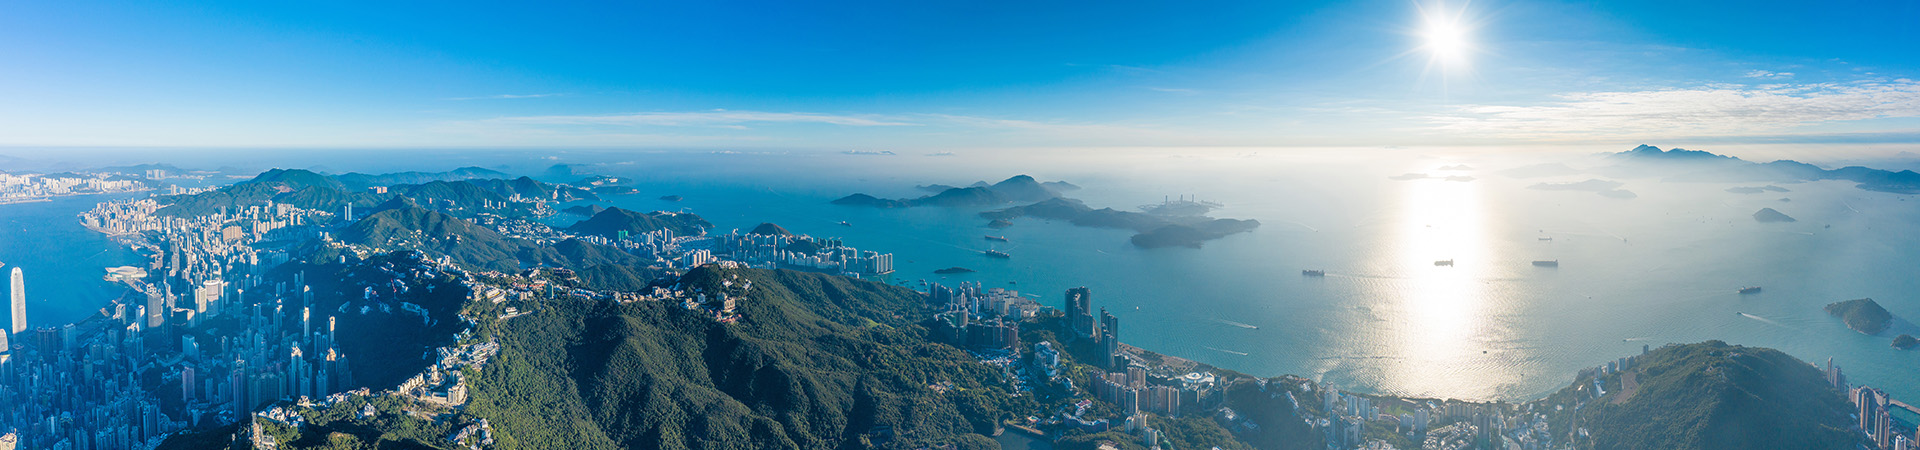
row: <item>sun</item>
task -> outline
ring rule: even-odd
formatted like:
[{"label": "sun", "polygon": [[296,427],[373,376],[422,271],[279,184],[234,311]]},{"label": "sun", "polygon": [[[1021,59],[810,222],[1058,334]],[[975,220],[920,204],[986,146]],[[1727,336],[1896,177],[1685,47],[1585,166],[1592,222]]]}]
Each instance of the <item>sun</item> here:
[{"label": "sun", "polygon": [[1469,27],[1463,23],[1457,12],[1447,11],[1443,8],[1435,8],[1421,11],[1423,23],[1418,34],[1423,43],[1421,47],[1430,56],[1430,63],[1448,67],[1459,67],[1467,64],[1469,54],[1473,49]]}]

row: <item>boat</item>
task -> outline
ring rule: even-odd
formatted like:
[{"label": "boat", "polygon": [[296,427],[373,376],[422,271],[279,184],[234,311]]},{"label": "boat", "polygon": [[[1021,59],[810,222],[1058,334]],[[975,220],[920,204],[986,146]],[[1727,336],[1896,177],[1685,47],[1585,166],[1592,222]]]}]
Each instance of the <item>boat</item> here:
[{"label": "boat", "polygon": [[1544,241],[1551,241],[1554,239],[1551,237],[1541,237],[1537,240]]},{"label": "boat", "polygon": [[1559,264],[1557,260],[1536,260],[1532,261],[1532,265],[1538,267],[1558,267]]},{"label": "boat", "polygon": [[1454,265],[1454,260],[1450,259],[1446,260],[1439,260],[1434,262],[1434,266],[1446,266],[1450,267]]},{"label": "boat", "polygon": [[1743,287],[1738,290],[1738,294],[1753,294],[1761,292],[1763,288],[1756,286],[1751,286],[1747,287]]},{"label": "boat", "polygon": [[845,221],[841,221],[837,224],[844,226],[850,227],[852,226],[849,222]]},{"label": "boat", "polygon": [[1011,257],[1011,255],[1007,253],[995,250],[986,250],[981,252],[983,255],[991,257],[1003,259],[1007,259]]},{"label": "boat", "polygon": [[1303,276],[1320,277],[1325,276],[1324,270],[1316,269],[1309,269],[1303,270],[1301,272]]},{"label": "boat", "polygon": [[1009,242],[1010,240],[1003,236],[998,236],[988,235],[983,237],[990,241]]}]

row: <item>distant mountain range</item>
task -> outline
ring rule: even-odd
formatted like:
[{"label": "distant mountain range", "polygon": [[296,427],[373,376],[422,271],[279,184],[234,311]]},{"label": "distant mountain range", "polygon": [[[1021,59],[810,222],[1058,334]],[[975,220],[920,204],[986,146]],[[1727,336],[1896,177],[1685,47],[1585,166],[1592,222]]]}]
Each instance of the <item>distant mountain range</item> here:
[{"label": "distant mountain range", "polygon": [[1920,193],[1920,174],[1911,170],[1889,171],[1857,166],[1827,169],[1794,160],[1780,160],[1764,163],[1757,163],[1734,157],[1714,154],[1709,152],[1679,149],[1664,150],[1648,145],[1641,145],[1632,150],[1609,155],[1605,159],[1618,165],[1594,170],[1614,176],[1630,177],[1654,175],[1672,181],[1741,182],[1784,182],[1838,180],[1855,182],[1860,189],[1885,192],[1909,194]]},{"label": "distant mountain range", "polygon": [[1058,188],[1077,187],[1063,182],[1042,183],[1027,175],[1018,175],[990,185],[980,182],[968,187],[955,187],[940,185],[922,186],[921,189],[939,189],[938,193],[911,199],[884,199],[861,193],[854,194],[832,201],[836,205],[863,206],[886,208],[902,208],[923,206],[961,207],[994,206],[1014,202],[1030,202],[1055,198],[1061,195]]}]

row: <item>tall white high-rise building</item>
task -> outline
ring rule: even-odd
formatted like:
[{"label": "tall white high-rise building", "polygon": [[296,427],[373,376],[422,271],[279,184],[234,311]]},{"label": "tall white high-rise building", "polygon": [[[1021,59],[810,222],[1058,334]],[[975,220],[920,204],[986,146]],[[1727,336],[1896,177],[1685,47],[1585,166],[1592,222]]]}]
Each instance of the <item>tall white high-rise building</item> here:
[{"label": "tall white high-rise building", "polygon": [[17,336],[24,332],[27,328],[26,315],[26,301],[22,268],[14,267],[11,272],[10,285],[11,289],[10,304],[11,333]]}]

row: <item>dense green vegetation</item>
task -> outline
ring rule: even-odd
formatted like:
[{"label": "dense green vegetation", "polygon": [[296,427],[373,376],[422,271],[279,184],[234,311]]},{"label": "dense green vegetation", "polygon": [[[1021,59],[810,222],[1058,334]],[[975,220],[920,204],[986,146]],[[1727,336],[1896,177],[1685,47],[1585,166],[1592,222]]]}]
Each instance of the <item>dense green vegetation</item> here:
[{"label": "dense green vegetation", "polygon": [[631,304],[567,301],[540,302],[534,314],[509,321],[497,328],[503,352],[476,380],[470,412],[493,420],[498,449],[586,448],[908,448],[949,443],[978,448],[994,421],[1022,408],[1023,397],[1010,397],[992,370],[955,348],[928,342],[920,322],[918,295],[899,287],[803,272],[701,268],[688,273],[680,283],[707,292],[737,291],[748,280],[753,286],[739,302],[742,320],[728,325],[674,303],[642,302]]},{"label": "dense green vegetation", "polygon": [[[1695,344],[1665,346],[1640,357],[1639,367],[1631,371],[1637,379],[1637,389],[1617,389],[1586,405],[1580,413],[1582,425],[1592,433],[1591,439],[1581,442],[1582,447],[1604,450],[1623,449],[1854,449],[1858,438],[1850,429],[1849,406],[1842,393],[1828,384],[1821,373],[1812,366],[1776,350],[1730,345],[1716,340]],[[1620,374],[1610,375],[1607,383],[1618,386]],[[1577,383],[1561,394],[1582,388],[1586,383]]]},{"label": "dense green vegetation", "polygon": [[642,213],[610,206],[594,215],[571,226],[567,230],[575,233],[616,238],[623,232],[630,236],[664,229],[673,231],[676,235],[691,236],[700,235],[713,225],[695,214],[662,212]]},{"label": "dense green vegetation", "polygon": [[1829,304],[1824,308],[1828,313],[1840,318],[1851,328],[1864,334],[1875,335],[1885,330],[1892,319],[1892,314],[1869,298],[1863,298]]},{"label": "dense green vegetation", "polygon": [[[415,172],[379,175],[353,174],[330,176],[302,169],[272,169],[248,180],[202,193],[159,197],[159,202],[168,206],[160,210],[159,214],[179,216],[204,216],[224,210],[231,213],[245,207],[263,205],[268,201],[309,209],[338,212],[350,203],[356,208],[371,208],[397,196],[405,196],[436,207],[456,206],[472,213],[484,202],[504,203],[513,196],[556,201],[593,200],[599,198],[586,189],[540,182],[527,177],[512,179],[478,179],[487,176],[505,175],[487,169],[466,168],[448,172],[431,173]],[[508,209],[491,211],[511,215],[526,208],[526,204],[508,204]],[[366,187],[389,186],[387,193],[372,193]]]},{"label": "dense green vegetation", "polygon": [[413,171],[373,175],[357,173],[342,174],[332,177],[351,189],[362,189],[378,186],[390,186],[404,184],[423,184],[435,181],[450,181],[474,179],[485,179],[506,178],[508,174],[494,170],[477,167],[464,167],[444,172],[421,172]]},{"label": "dense green vegetation", "polygon": [[337,237],[343,242],[392,249],[414,249],[431,255],[448,257],[455,263],[472,270],[513,272],[525,267],[544,265],[573,269],[583,286],[596,289],[639,290],[661,272],[647,267],[650,261],[616,248],[569,239],[545,248],[530,241],[503,236],[495,231],[456,217],[416,206],[407,197],[396,197],[377,208],[376,212],[340,230]]}]

